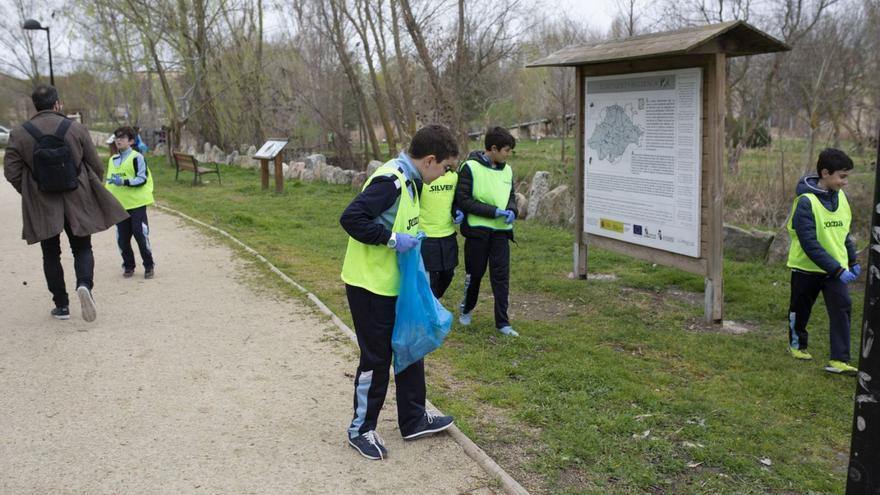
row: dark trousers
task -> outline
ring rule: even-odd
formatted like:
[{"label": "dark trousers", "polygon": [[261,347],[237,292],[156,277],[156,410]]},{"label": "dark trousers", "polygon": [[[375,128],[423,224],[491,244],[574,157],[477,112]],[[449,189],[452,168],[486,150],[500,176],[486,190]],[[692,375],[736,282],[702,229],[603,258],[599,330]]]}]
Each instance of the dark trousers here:
[{"label": "dark trousers", "polygon": [[[390,378],[390,369],[392,362],[392,352],[391,341],[396,312],[396,297],[382,296],[361,288],[346,284],[346,291],[360,351],[360,358],[354,382],[354,415],[349,431],[350,438],[376,429],[379,414],[384,402]],[[417,425],[425,413],[426,392],[423,359],[412,364],[395,376],[395,383],[399,429],[403,435],[410,433]]]},{"label": "dark trousers", "polygon": [[[63,268],[61,262],[60,234],[40,242],[43,260],[43,268],[49,291],[52,293],[56,307],[65,307],[69,305],[69,299],[65,285]],[[77,237],[72,234],[69,224],[65,221],[64,230],[67,236],[74,259],[74,268],[76,276],[76,287],[85,286],[91,290],[93,286],[94,260],[91,243],[90,236]]]},{"label": "dark trousers", "polygon": [[802,350],[808,349],[808,335],[807,328],[812,308],[820,292],[823,294],[830,325],[830,339],[831,359],[847,362],[850,360],[850,341],[851,299],[846,285],[837,278],[826,275],[792,271],[791,280],[791,295],[789,313],[789,340],[791,347]]},{"label": "dark trousers", "polygon": [[455,269],[443,271],[429,271],[430,285],[433,295],[438,299],[440,299],[448,288],[454,277]]},{"label": "dark trousers", "polygon": [[509,279],[509,261],[510,257],[509,238],[506,233],[492,233],[486,239],[466,237],[464,245],[466,274],[465,279],[465,296],[462,313],[470,313],[477,304],[482,279],[488,265],[492,290],[494,297],[494,315],[496,328],[501,328],[509,325],[508,313]]},{"label": "dark trousers", "polygon": [[140,251],[144,269],[152,269],[154,264],[149,237],[149,228],[147,216],[147,207],[143,206],[138,208],[127,210],[130,216],[117,224],[117,241],[119,249],[123,259],[123,268],[126,270],[134,270],[136,266],[134,254],[131,245],[131,240],[133,236]]}]

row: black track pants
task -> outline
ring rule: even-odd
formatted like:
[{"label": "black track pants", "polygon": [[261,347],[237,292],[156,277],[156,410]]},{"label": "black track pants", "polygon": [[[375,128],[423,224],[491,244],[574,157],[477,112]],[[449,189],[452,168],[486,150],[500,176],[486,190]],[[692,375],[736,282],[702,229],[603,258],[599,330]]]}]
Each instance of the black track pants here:
[{"label": "black track pants", "polygon": [[[389,382],[392,357],[391,340],[395,317],[396,297],[382,296],[361,288],[346,284],[346,291],[360,351],[360,358],[354,382],[354,416],[348,431],[351,438],[376,429],[379,413],[384,402]],[[418,424],[425,412],[426,391],[423,359],[412,364],[395,376],[395,382],[399,427],[402,434],[406,435]]]},{"label": "black track pants", "polygon": [[823,294],[830,325],[830,339],[831,359],[846,362],[850,361],[850,332],[851,310],[852,305],[847,286],[837,278],[831,277],[826,275],[792,271],[791,282],[791,295],[789,313],[789,342],[791,347],[802,350],[808,349],[808,336],[807,327],[813,306],[820,292]]},{"label": "black track pants", "polygon": [[509,239],[507,233],[492,233],[487,239],[471,238],[465,238],[465,296],[462,311],[469,314],[477,304],[482,277],[488,267],[490,274],[490,281],[494,298],[494,315],[496,328],[501,328],[509,325],[508,312],[510,254]]}]

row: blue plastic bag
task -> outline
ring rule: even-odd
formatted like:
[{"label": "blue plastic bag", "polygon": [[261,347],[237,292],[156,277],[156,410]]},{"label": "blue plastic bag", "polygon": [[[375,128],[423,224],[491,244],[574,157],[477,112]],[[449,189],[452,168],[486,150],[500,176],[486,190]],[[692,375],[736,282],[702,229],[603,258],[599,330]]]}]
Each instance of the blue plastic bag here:
[{"label": "blue plastic bag", "polygon": [[420,246],[423,235],[420,231],[418,246],[405,253],[398,254],[397,260],[401,276],[400,290],[396,304],[396,317],[392,337],[393,358],[395,374],[399,373],[431,352],[441,346],[452,325],[452,314],[442,306],[432,293],[428,276],[423,265]]}]

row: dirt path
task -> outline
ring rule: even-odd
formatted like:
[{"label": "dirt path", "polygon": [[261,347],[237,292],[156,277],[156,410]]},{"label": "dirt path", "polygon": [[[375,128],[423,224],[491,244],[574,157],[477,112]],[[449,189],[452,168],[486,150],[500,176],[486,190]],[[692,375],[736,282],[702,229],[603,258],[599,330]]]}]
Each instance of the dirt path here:
[{"label": "dirt path", "polygon": [[[324,318],[317,315],[303,302],[252,289],[245,281],[249,263],[177,218],[150,209],[151,237],[157,261],[156,279],[144,280],[140,267],[133,279],[122,279],[113,230],[93,236],[98,320],[89,325],[81,319],[78,304],[72,304],[70,321],[57,321],[48,316],[52,305],[42,273],[39,247],[22,242],[19,197],[5,180],[0,188],[0,353],[0,494],[59,493],[358,493],[495,493],[487,476],[447,434],[405,444],[398,435],[392,389],[378,427],[391,455],[385,462],[366,461],[345,444],[345,429],[351,416],[351,375],[356,363],[352,345]],[[69,285],[72,281],[72,262],[63,237],[63,261]],[[198,252],[198,260],[189,260],[190,252]]]}]

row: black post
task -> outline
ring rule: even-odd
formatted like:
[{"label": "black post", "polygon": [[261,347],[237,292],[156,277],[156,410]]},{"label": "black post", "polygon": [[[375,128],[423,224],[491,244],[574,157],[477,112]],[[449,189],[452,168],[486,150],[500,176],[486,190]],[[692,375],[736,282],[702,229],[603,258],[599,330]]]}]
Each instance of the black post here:
[{"label": "black post", "polygon": [[51,47],[51,42],[50,31],[49,27],[45,27],[47,34],[48,54],[49,58],[50,78],[50,84],[55,87],[54,76]]},{"label": "black post", "polygon": [[880,253],[876,250],[880,250],[880,136],[878,136],[878,155],[875,164],[874,205],[872,216],[868,265],[865,270],[866,280],[858,380],[856,392],[849,467],[846,495],[873,495],[880,494],[880,341],[874,342],[880,331]]}]

